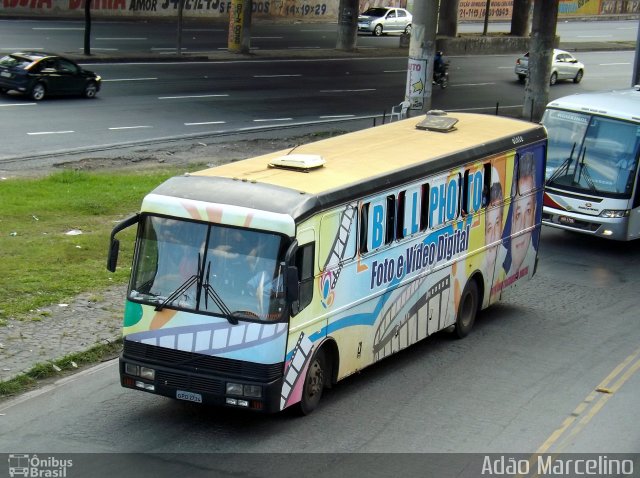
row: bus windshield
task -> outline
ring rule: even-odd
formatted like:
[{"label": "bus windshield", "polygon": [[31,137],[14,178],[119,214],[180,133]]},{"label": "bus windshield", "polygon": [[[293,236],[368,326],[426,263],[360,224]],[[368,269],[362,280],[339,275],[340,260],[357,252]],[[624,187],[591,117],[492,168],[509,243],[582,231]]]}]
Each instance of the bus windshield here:
[{"label": "bus windshield", "polygon": [[284,318],[286,309],[280,260],[283,249],[282,237],[272,233],[147,215],[141,224],[138,250],[135,259],[129,299],[133,301],[153,304],[159,310],[165,307],[221,316],[234,323],[239,319],[272,321]]},{"label": "bus windshield", "polygon": [[542,122],[547,128],[549,135],[546,176],[548,186],[611,197],[628,198],[632,193],[638,162],[638,151],[640,143],[640,126],[629,122],[587,114],[553,109],[548,109],[543,116]]}]

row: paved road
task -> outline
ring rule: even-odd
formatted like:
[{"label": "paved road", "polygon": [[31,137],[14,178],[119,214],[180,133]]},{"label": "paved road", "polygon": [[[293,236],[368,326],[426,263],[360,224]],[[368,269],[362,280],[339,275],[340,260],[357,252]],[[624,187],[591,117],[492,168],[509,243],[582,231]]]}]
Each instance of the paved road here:
[{"label": "paved road", "polygon": [[[166,457],[166,453],[196,452],[331,453],[396,452],[440,453],[444,452],[505,453],[631,453],[640,450],[640,430],[632,412],[640,389],[640,330],[637,325],[635,284],[638,280],[640,253],[635,243],[619,245],[544,227],[537,276],[508,299],[482,313],[471,335],[459,342],[442,333],[343,381],[325,395],[319,409],[305,419],[294,420],[286,414],[266,416],[194,407],[151,395],[119,388],[116,363],[108,363],[43,390],[0,405],[0,452],[125,452],[158,454],[170,465],[176,465],[176,457]],[[216,465],[229,472],[235,461]]]},{"label": "paved road", "polygon": [[[0,155],[0,172],[29,166],[23,158],[87,148],[96,149],[137,142],[156,142],[177,137],[206,138],[234,131],[263,129],[282,130],[279,134],[292,134],[286,127],[339,121],[342,128],[363,127],[354,119],[380,117],[403,99],[406,86],[407,58],[397,56],[382,57],[278,59],[256,58],[249,61],[110,63],[89,66],[104,77],[104,87],[96,99],[58,98],[36,103],[16,95],[0,96],[0,120],[4,120],[5,140]],[[513,72],[515,58],[511,55],[487,55],[480,57],[451,57],[450,88],[433,90],[432,107],[452,111],[462,110],[491,113],[498,107],[501,115],[521,115],[524,90]],[[634,53],[627,51],[579,53],[587,68],[584,79],[578,86],[571,82],[559,84],[550,89],[551,99],[577,92],[629,87]]]}]

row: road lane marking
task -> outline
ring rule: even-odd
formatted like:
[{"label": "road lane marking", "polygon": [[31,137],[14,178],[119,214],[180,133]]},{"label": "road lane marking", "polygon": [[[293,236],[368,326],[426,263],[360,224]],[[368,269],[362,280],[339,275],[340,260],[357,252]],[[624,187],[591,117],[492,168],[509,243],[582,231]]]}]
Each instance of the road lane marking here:
[{"label": "road lane marking", "polygon": [[55,31],[58,30],[65,31],[63,30],[78,31],[83,31],[86,29],[83,27],[32,27],[32,30],[43,30],[41,31],[51,30]]},{"label": "road lane marking", "polygon": [[269,119],[255,119],[252,121],[256,122],[260,122],[279,121],[291,121],[294,119],[292,118],[271,118]]},{"label": "road lane marking", "polygon": [[63,134],[74,133],[75,131],[70,130],[66,130],[64,131],[57,131],[37,132],[28,132],[27,135],[40,135],[59,134]]},{"label": "road lane marking", "polygon": [[405,69],[401,69],[403,70],[383,70],[383,73],[405,73],[408,71]]},{"label": "road lane marking", "polygon": [[207,95],[193,95],[177,96],[173,96],[159,97],[157,98],[161,100],[170,99],[182,99],[199,98],[220,97],[227,97],[230,95],[226,94],[211,94]]},{"label": "road lane marking", "polygon": [[268,36],[256,37],[252,36],[251,39],[282,39],[285,37],[279,36]]},{"label": "road lane marking", "polygon": [[0,50],[5,51],[13,51],[11,52],[18,51],[40,51],[44,49],[40,47],[1,47]]},{"label": "road lane marking", "polygon": [[269,78],[288,77],[300,77],[303,75],[301,74],[273,74],[269,75],[253,75],[254,78]]},{"label": "road lane marking", "polygon": [[220,124],[224,124],[227,122],[223,121],[210,121],[208,122],[198,122],[188,123],[184,123],[185,126],[196,126],[201,125]]},{"label": "road lane marking", "polygon": [[613,370],[592,392],[590,392],[587,396],[563,422],[563,424],[556,430],[552,434],[539,448],[536,452],[536,454],[546,453],[554,444],[560,440],[565,432],[572,424],[580,419],[577,426],[579,428],[571,431],[559,444],[559,453],[568,444],[571,438],[581,431],[588,422],[601,410],[604,405],[624,384],[628,379],[640,369],[640,348],[635,351],[617,366]]},{"label": "road lane marking", "polygon": [[349,115],[337,115],[321,116],[318,118],[323,119],[329,119],[346,118],[350,118],[356,116],[352,114],[347,114]]},{"label": "road lane marking", "polygon": [[321,93],[337,93],[358,92],[367,92],[376,91],[376,89],[371,88],[369,89],[350,89],[338,90],[340,89],[332,90],[320,90]]},{"label": "road lane marking", "polygon": [[621,62],[619,63],[607,63],[599,64],[599,66],[614,66],[625,65],[629,65],[632,63],[628,62]]},{"label": "road lane marking", "polygon": [[112,130],[118,130],[137,129],[152,128],[152,126],[144,125],[138,125],[136,126],[132,126],[114,127],[110,127],[107,129]]},{"label": "road lane marking", "polygon": [[148,78],[132,78],[112,79],[102,79],[102,82],[111,82],[130,81],[141,81],[154,80],[158,80],[158,78],[150,77]]},{"label": "road lane marking", "polygon": [[130,41],[128,40],[135,41],[144,41],[148,40],[148,38],[138,37],[133,37],[127,38],[123,37],[119,37],[107,38],[104,37],[100,38],[95,38],[95,40],[110,41]]},{"label": "road lane marking", "polygon": [[[94,51],[118,51],[118,49],[116,48],[105,48],[91,47],[91,50]],[[78,48],[78,50],[83,50],[83,48]]]},{"label": "road lane marking", "polygon": [[0,107],[5,107],[22,106],[34,106],[38,104],[36,103],[18,103],[14,104],[0,104]]},{"label": "road lane marking", "polygon": [[485,83],[476,83],[462,84],[448,85],[452,87],[471,86],[486,86],[495,85],[495,83],[491,82],[487,82]]},{"label": "road lane marking", "polygon": [[[640,347],[619,364],[604,378],[571,413],[538,449],[528,460],[530,466],[534,465],[543,454],[550,454],[552,459],[561,453],[564,449],[603,407],[606,402],[640,369]],[[539,478],[539,473],[532,473],[529,478]],[[514,478],[523,478],[530,475],[517,474]],[[549,452],[550,448],[557,444],[556,448],[553,452]],[[570,428],[569,432],[565,434]]]},{"label": "road lane marking", "polygon": [[226,30],[221,29],[202,29],[194,28],[192,29],[183,29],[183,31],[188,32],[222,32]]}]

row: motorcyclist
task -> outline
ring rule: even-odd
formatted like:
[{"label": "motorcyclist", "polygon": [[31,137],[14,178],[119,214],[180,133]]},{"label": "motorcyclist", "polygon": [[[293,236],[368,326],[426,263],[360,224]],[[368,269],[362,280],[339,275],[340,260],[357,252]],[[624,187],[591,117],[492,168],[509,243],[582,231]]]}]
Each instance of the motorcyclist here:
[{"label": "motorcyclist", "polygon": [[444,58],[443,53],[442,51],[438,50],[435,55],[434,62],[434,78],[436,78],[441,75],[445,73],[445,71],[446,67]]}]

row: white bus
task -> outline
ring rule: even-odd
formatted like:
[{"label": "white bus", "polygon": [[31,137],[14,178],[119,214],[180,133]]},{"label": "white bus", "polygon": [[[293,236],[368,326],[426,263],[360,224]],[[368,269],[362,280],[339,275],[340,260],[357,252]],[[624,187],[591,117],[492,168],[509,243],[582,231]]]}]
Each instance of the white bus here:
[{"label": "white bus", "polygon": [[576,94],[558,99],[549,103],[542,120],[548,131],[549,141],[543,214],[543,223],[550,226],[616,240],[631,240],[640,237],[640,191],[638,185],[638,159],[640,148],[640,86],[631,89],[601,92]]},{"label": "white bus", "polygon": [[477,312],[498,300],[503,293],[527,281],[535,272],[540,229],[547,132],[541,125],[501,117],[459,113],[453,118],[440,112],[396,122],[169,179],[144,198],[140,212],[113,228],[107,269],[116,269],[119,242],[114,236],[126,227],[138,225],[132,271],[125,307],[120,376],[123,387],[195,402],[273,412],[295,405],[304,414],[310,413],[317,405],[324,388],[446,327],[462,338],[471,330]]}]

